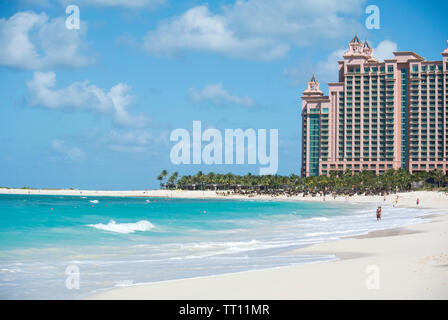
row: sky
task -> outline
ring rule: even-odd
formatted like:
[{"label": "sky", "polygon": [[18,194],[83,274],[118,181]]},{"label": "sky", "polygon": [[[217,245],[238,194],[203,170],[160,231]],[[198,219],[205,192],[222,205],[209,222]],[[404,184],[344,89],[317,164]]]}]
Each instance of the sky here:
[{"label": "sky", "polygon": [[[278,129],[278,175],[299,174],[301,165],[301,93],[314,73],[322,88],[327,93],[327,83],[337,81],[337,62],[356,33],[361,40],[368,40],[378,59],[391,58],[393,51],[414,51],[429,60],[440,60],[448,38],[448,1],[281,0],[196,1],[152,0],[25,0],[9,1],[1,0],[0,6],[0,186],[95,189],[141,189],[158,187],[157,175],[164,169],[171,173],[192,174],[198,171],[243,174],[259,174],[260,164],[187,164],[174,165],[170,159],[170,151],[175,143],[169,139],[172,131],[181,127],[192,133],[192,122],[200,119],[203,129]],[[368,29],[365,22],[370,14],[365,11],[370,4],[379,8],[379,29]],[[67,28],[66,21],[73,13],[65,10],[70,4],[79,7],[80,29]]]}]

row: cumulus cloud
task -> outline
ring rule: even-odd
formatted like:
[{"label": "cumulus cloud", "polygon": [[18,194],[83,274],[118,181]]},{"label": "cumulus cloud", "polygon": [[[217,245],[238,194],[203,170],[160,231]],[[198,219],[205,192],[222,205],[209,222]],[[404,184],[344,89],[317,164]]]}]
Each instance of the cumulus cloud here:
[{"label": "cumulus cloud", "polygon": [[384,61],[384,59],[389,59],[394,58],[393,52],[397,52],[397,44],[389,40],[383,40],[373,51],[373,55],[380,61]]},{"label": "cumulus cloud", "polygon": [[283,44],[277,44],[273,40],[255,37],[247,38],[238,37],[232,30],[228,29],[226,21],[224,17],[210,13],[208,7],[204,6],[200,6],[190,9],[179,17],[173,19],[162,23],[158,26],[157,30],[149,32],[144,38],[144,46],[147,52],[160,56],[163,55],[175,56],[185,49],[200,51],[202,50],[237,57],[246,57],[250,56],[265,60],[277,58],[283,55],[288,50],[288,46]]},{"label": "cumulus cloud", "polygon": [[207,6],[202,5],[191,8],[179,16],[163,21],[156,29],[149,32],[144,38],[144,46],[150,54],[171,56],[190,50],[211,52],[233,57],[264,60],[270,60],[282,57],[287,53],[291,45],[306,45],[324,39],[338,38],[353,33],[354,29],[362,27],[355,18],[362,13],[361,5],[363,0],[338,1],[332,0],[286,0],[278,2],[267,0],[237,0],[234,4],[223,6],[218,13],[212,13]]},{"label": "cumulus cloud", "polygon": [[83,150],[78,147],[72,146],[68,146],[62,141],[58,139],[54,139],[51,143],[52,148],[66,159],[75,162],[83,162],[85,159],[85,154]]},{"label": "cumulus cloud", "polygon": [[284,37],[294,43],[299,44],[308,44],[312,41],[318,41],[323,38],[334,38],[343,35],[348,31],[353,32],[352,30],[359,25],[353,18],[362,13],[361,4],[365,1],[361,0],[288,0],[275,2],[270,0],[237,0],[234,5],[225,6],[223,12],[230,24],[238,27],[241,33],[265,35],[271,35],[277,37]]},{"label": "cumulus cloud", "polygon": [[85,46],[82,40],[86,33],[87,28],[87,24],[82,21],[80,30],[68,30],[65,26],[65,21],[63,17],[49,19],[45,13],[38,14],[33,12],[19,12],[7,19],[0,19],[0,65],[12,68],[37,70],[58,67],[64,67],[75,68],[87,65],[92,62],[90,58],[82,55]]},{"label": "cumulus cloud", "polygon": [[122,130],[118,131],[112,130],[107,133],[108,134],[103,135],[100,141],[102,145],[107,145],[111,150],[119,152],[127,152],[138,153],[150,151],[154,151],[154,145],[168,145],[166,138],[167,133],[166,131],[156,134],[152,134],[146,130],[142,129],[136,129],[134,130]]},{"label": "cumulus cloud", "polygon": [[27,82],[28,91],[30,96],[29,101],[30,105],[55,109],[62,108],[69,108],[77,110],[81,110],[92,111],[105,114],[111,114],[117,123],[126,126],[142,126],[146,121],[144,116],[133,117],[129,113],[127,109],[134,97],[127,92],[131,89],[127,84],[119,83],[107,91],[91,84],[86,80],[82,82],[75,82],[64,88],[56,89],[56,74],[53,72],[35,72],[33,78]]},{"label": "cumulus cloud", "polygon": [[230,94],[228,90],[225,89],[221,83],[206,85],[203,89],[199,90],[194,88],[190,88],[188,94],[189,99],[194,102],[198,103],[203,102],[211,102],[218,105],[227,104],[237,105],[247,107],[251,107],[255,105],[255,102],[250,98],[245,96],[241,97],[234,95]]},{"label": "cumulus cloud", "polygon": [[338,65],[337,61],[342,60],[343,60],[343,54],[345,53],[346,49],[341,49],[333,51],[329,56],[328,56],[326,60],[317,62],[317,73],[321,75],[328,76],[337,77],[338,75]]}]

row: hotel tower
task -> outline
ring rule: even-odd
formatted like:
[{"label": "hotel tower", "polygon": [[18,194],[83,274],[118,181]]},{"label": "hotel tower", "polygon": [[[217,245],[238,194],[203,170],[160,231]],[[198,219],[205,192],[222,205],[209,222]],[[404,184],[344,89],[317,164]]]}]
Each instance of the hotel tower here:
[{"label": "hotel tower", "polygon": [[391,169],[403,168],[411,172],[441,170],[446,174],[448,169],[448,110],[447,106],[448,94],[448,48],[442,52],[442,61],[428,61],[414,52],[394,52],[394,58],[380,61],[374,58],[372,49],[367,42],[362,43],[356,35],[349,44],[349,48],[338,63],[338,82],[328,84],[329,90],[328,97],[319,88],[319,83],[314,76],[309,80],[307,89],[302,92],[302,176],[326,175],[333,171],[342,171],[348,169],[355,171],[369,170],[379,174]]}]

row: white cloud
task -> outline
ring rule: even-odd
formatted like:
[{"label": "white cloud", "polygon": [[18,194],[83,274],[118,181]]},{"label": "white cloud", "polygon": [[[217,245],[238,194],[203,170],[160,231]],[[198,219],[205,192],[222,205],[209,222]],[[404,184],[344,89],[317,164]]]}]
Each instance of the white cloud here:
[{"label": "white cloud", "polygon": [[148,33],[144,38],[144,46],[147,52],[160,56],[165,55],[173,56],[180,53],[185,49],[200,51],[207,51],[235,57],[251,57],[264,60],[274,59],[284,55],[288,49],[288,45],[279,44],[272,40],[268,39],[254,37],[246,38],[240,38],[234,32],[227,28],[227,23],[224,17],[210,13],[206,6],[198,6],[189,10],[179,17],[162,23],[159,25],[157,30]]},{"label": "white cloud", "polygon": [[389,59],[394,58],[393,52],[397,52],[397,44],[389,40],[383,40],[375,49],[374,47],[373,54],[375,58],[376,58],[380,61],[384,61],[384,59]]},{"label": "white cloud", "polygon": [[236,96],[231,94],[225,89],[221,83],[214,84],[206,85],[203,89],[199,90],[194,88],[190,88],[188,94],[189,99],[196,103],[207,101],[217,104],[221,105],[227,103],[234,105],[238,105],[247,107],[251,107],[255,105],[255,102],[250,98],[245,96],[243,97]]},{"label": "white cloud", "polygon": [[[78,0],[74,3],[81,7],[125,7],[134,9],[149,8],[153,8],[164,4],[167,2],[164,0]],[[73,4],[73,0],[59,0],[59,2],[65,5]]]},{"label": "white cloud", "polygon": [[[347,17],[350,15],[354,16],[362,14],[361,4],[365,1],[361,0],[288,0],[281,1],[261,0],[237,0],[234,5],[226,6],[223,11],[228,21],[233,25],[238,26],[242,33],[266,35],[272,35],[276,37],[285,37],[290,41],[297,44],[307,44],[313,41],[318,41],[323,38],[330,38],[339,37],[349,30],[351,34],[354,28],[359,25],[351,18]],[[354,24],[348,25],[349,22]]]},{"label": "white cloud", "polygon": [[51,144],[53,149],[63,156],[65,158],[71,161],[76,162],[83,162],[85,159],[85,154],[83,150],[77,147],[71,147],[66,145],[63,141],[56,139],[54,140],[53,140]]},{"label": "white cloud", "polygon": [[337,61],[342,60],[343,60],[343,54],[345,53],[346,49],[340,49],[333,52],[328,56],[326,60],[318,62],[317,65],[317,74],[321,75],[326,78],[331,77],[337,79],[338,75],[338,65]]},{"label": "white cloud", "polygon": [[159,55],[175,55],[187,50],[191,50],[211,52],[233,57],[264,60],[269,60],[282,57],[287,53],[291,45],[306,45],[326,39],[338,38],[352,34],[354,30],[362,28],[361,24],[355,18],[362,13],[361,4],[364,0],[337,1],[331,0],[287,0],[276,2],[269,0],[238,0],[233,4],[222,7],[219,13],[211,13],[207,6],[202,5],[191,8],[181,15],[162,22],[155,30],[149,32],[144,38],[144,44],[147,51],[152,54]]},{"label": "white cloud", "polygon": [[75,82],[64,88],[59,89],[55,89],[56,81],[56,74],[53,72],[35,72],[33,78],[27,82],[28,89],[30,96],[29,103],[32,105],[56,109],[57,108],[68,108],[91,111],[112,115],[117,123],[126,126],[142,126],[146,121],[144,116],[133,117],[128,113],[127,108],[129,104],[133,101],[133,96],[127,93],[131,89],[127,84],[119,83],[114,86],[108,91],[91,84],[86,80],[82,82]]},{"label": "white cloud", "polygon": [[84,66],[92,61],[80,53],[83,51],[84,45],[82,39],[86,33],[87,28],[87,24],[82,21],[80,30],[68,30],[65,26],[65,21],[63,17],[55,18],[50,20],[45,13],[38,14],[33,12],[19,12],[7,19],[0,19],[0,65],[20,69],[29,69],[34,70],[58,67],[67,67],[74,68]]},{"label": "white cloud", "polygon": [[153,151],[156,144],[163,145],[167,145],[166,136],[167,133],[164,131],[158,135],[153,135],[146,130],[121,130],[119,131],[111,130],[100,139],[102,145],[107,145],[111,150],[121,152],[130,152],[137,153],[149,151]]}]

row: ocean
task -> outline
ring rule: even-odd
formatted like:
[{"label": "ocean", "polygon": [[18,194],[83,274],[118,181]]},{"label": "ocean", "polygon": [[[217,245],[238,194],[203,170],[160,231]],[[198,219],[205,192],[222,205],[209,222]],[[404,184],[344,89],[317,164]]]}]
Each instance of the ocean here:
[{"label": "ocean", "polygon": [[217,200],[159,198],[14,195],[0,195],[0,299],[82,299],[106,289],[139,283],[169,280],[327,261],[335,259],[335,255],[288,255],[291,250],[319,242],[335,240],[341,237],[366,233],[373,230],[392,228],[419,222],[420,211],[383,205],[383,220],[377,223],[375,215],[376,206],[372,204],[351,204],[324,202],[276,201],[215,199]]}]

